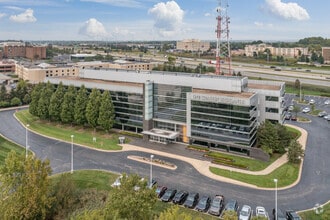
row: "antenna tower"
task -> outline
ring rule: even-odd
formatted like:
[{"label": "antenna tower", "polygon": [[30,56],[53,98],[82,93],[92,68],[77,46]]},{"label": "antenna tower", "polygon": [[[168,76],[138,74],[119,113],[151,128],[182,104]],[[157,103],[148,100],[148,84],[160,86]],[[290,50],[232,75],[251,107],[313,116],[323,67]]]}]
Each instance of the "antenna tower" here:
[{"label": "antenna tower", "polygon": [[[216,16],[217,24],[216,33],[217,37],[216,54],[216,70],[215,74],[218,75],[232,75],[231,64],[231,55],[229,37],[229,28],[230,18],[229,18],[227,13],[229,5],[227,0],[218,0],[217,17]],[[226,66],[226,68],[223,67]]]}]

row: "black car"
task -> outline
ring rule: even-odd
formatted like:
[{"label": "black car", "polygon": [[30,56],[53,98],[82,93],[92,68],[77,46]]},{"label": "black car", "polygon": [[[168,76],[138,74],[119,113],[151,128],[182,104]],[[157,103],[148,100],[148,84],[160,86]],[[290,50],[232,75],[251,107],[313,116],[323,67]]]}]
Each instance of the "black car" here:
[{"label": "black car", "polygon": [[161,201],[166,202],[170,202],[173,198],[175,195],[177,191],[176,189],[167,189],[166,191],[161,198]]},{"label": "black car", "polygon": [[208,213],[212,215],[219,216],[223,207],[224,203],[224,196],[220,195],[216,195],[213,199],[211,203],[210,208],[209,207]]},{"label": "black car", "polygon": [[[277,209],[277,220],[287,220],[286,216],[285,215],[282,211],[281,209]],[[273,210],[273,220],[276,220],[276,215],[275,217],[276,213],[275,209],[273,209]]]},{"label": "black car", "polygon": [[189,194],[186,200],[183,205],[188,208],[194,208],[196,205],[198,201],[199,197],[199,193],[189,193]]},{"label": "black car", "polygon": [[186,191],[180,191],[176,193],[172,201],[175,205],[176,204],[182,205],[185,201],[188,195],[188,192]]},{"label": "black car", "polygon": [[287,212],[286,210],[286,215],[288,220],[301,220],[301,219],[296,212],[292,210],[288,210]]},{"label": "black car", "polygon": [[204,212],[208,211],[208,210],[210,206],[211,200],[209,196],[203,196],[199,201],[195,209],[198,211]]},{"label": "black car", "polygon": [[239,207],[238,208],[238,204],[237,200],[236,200],[230,199],[232,200],[229,200],[225,206],[224,211],[232,211],[237,212],[237,211]]},{"label": "black car", "polygon": [[160,198],[161,198],[167,189],[167,187],[165,186],[158,186],[155,191],[159,199]]}]

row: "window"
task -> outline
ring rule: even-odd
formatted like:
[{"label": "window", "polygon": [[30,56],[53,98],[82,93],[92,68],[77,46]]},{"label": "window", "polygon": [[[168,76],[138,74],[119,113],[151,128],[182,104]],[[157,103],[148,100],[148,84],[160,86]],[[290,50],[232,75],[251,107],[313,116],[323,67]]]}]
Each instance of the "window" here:
[{"label": "window", "polygon": [[266,107],[265,111],[267,112],[274,113],[278,113],[278,109],[276,108],[268,108]]},{"label": "window", "polygon": [[272,101],[276,102],[280,100],[279,99],[278,97],[270,96],[266,96],[265,99],[266,97],[266,101]]}]

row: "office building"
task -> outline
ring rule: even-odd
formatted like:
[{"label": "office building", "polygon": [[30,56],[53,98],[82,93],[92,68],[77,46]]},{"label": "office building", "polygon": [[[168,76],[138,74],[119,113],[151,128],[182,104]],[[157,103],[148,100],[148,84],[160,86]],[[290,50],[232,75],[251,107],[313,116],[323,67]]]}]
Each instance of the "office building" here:
[{"label": "office building", "polygon": [[143,71],[135,71],[112,69],[104,70],[84,69],[84,74],[80,73],[79,77],[48,77],[44,80],[58,85],[62,81],[64,85],[72,85],[79,87],[83,84],[88,88],[98,88],[102,90],[110,90],[116,113],[115,122],[115,128],[143,134],[145,140],[163,143],[179,142],[189,144],[194,144],[247,154],[253,156],[260,154],[260,150],[253,147],[256,141],[256,131],[259,124],[266,120],[283,123],[283,98],[285,91],[285,83],[281,82],[250,80],[246,77],[231,77],[182,73]]}]

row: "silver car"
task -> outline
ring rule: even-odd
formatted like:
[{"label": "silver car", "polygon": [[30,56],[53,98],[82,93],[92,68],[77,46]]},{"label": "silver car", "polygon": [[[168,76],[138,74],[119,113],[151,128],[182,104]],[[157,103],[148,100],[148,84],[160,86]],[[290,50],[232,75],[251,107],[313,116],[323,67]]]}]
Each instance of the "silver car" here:
[{"label": "silver car", "polygon": [[239,213],[239,220],[250,220],[252,213],[251,207],[247,205],[243,205],[243,206],[240,212]]}]

